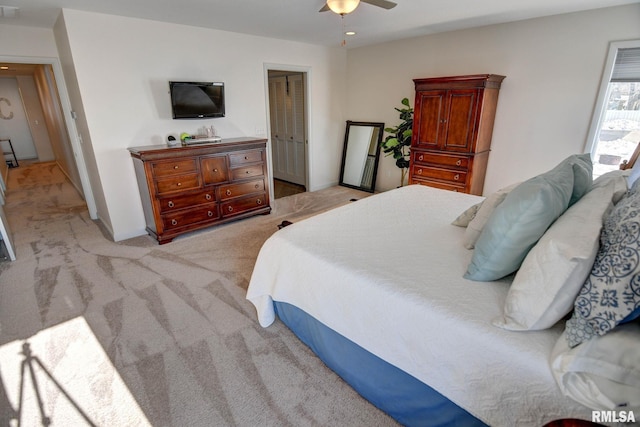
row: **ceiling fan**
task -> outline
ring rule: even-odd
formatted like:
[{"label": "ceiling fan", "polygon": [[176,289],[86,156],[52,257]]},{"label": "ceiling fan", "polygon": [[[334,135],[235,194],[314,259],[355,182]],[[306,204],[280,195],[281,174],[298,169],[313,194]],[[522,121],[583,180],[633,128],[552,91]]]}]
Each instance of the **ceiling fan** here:
[{"label": "ceiling fan", "polygon": [[343,15],[353,12],[356,9],[360,2],[366,3],[386,9],[391,9],[395,7],[396,3],[386,0],[327,0],[325,6],[318,12],[324,12],[330,10],[338,14]]}]

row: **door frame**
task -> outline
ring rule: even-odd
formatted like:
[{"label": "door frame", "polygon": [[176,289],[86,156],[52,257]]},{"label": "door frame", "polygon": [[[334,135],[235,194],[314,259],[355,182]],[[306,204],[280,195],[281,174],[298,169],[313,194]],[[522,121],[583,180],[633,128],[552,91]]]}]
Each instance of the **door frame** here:
[{"label": "door frame", "polygon": [[271,135],[271,117],[269,95],[269,71],[281,71],[302,73],[304,85],[304,106],[305,136],[305,188],[309,191],[311,184],[312,171],[311,170],[312,161],[311,142],[309,136],[309,131],[311,123],[311,93],[310,89],[311,75],[312,71],[311,67],[271,63],[264,63],[265,108],[266,112],[266,132],[268,140],[267,147],[268,166],[270,186],[270,200],[275,200],[274,195],[273,158]]},{"label": "door frame", "polygon": [[76,167],[80,178],[83,194],[91,219],[98,219],[97,208],[89,177],[81,144],[78,138],[78,132],[72,116],[71,104],[62,69],[59,59],[54,57],[30,57],[20,56],[0,55],[0,62],[28,64],[36,64],[51,65],[53,72],[57,89],[57,94],[60,101],[67,133],[73,153]]}]

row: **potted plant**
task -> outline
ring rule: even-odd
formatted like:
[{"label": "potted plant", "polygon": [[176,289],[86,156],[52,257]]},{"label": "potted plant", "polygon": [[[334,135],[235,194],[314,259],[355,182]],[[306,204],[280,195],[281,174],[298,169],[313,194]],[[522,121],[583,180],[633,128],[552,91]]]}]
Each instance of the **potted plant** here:
[{"label": "potted plant", "polygon": [[413,117],[414,109],[410,107],[408,98],[404,98],[401,102],[404,108],[395,108],[399,113],[399,117],[401,121],[396,127],[385,128],[385,132],[390,133],[381,143],[381,147],[386,156],[392,155],[396,162],[396,166],[401,169],[401,186],[404,186],[410,162],[410,148],[412,136]]}]

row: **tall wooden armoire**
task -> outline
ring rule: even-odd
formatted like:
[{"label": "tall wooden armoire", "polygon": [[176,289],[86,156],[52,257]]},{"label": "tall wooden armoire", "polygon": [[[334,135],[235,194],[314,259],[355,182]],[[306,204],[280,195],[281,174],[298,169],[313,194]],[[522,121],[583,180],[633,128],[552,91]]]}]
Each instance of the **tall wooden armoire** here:
[{"label": "tall wooden armoire", "polygon": [[490,148],[499,90],[504,76],[489,74],[418,79],[414,80],[416,93],[414,107],[414,118],[409,177],[409,184],[419,184],[478,195],[482,194]]}]

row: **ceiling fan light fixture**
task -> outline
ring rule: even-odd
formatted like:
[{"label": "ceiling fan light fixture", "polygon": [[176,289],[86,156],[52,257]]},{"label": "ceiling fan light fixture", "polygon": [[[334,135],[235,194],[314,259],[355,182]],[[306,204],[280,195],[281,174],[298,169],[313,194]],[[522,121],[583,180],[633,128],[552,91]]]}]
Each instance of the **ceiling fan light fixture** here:
[{"label": "ceiling fan light fixture", "polygon": [[334,12],[341,15],[347,14],[352,12],[356,9],[360,2],[360,0],[327,0],[327,6]]}]

